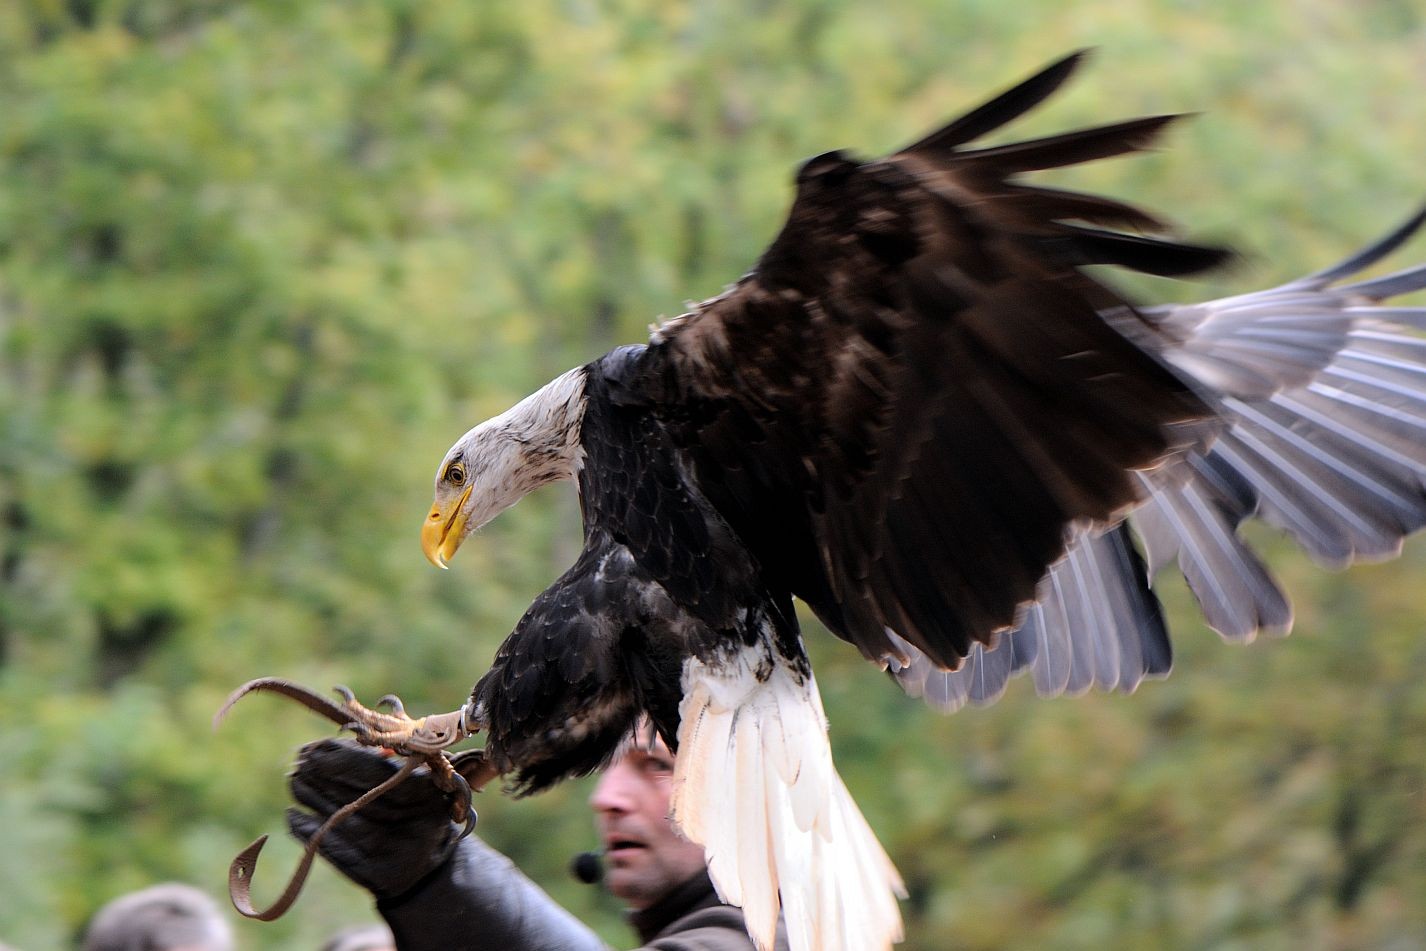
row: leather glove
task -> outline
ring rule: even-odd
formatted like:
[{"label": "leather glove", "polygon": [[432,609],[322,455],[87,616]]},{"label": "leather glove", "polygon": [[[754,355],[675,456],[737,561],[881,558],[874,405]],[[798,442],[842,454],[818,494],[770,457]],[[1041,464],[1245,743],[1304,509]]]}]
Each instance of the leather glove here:
[{"label": "leather glove", "polygon": [[[461,828],[450,821],[448,800],[422,767],[401,784],[328,831],[319,847],[323,856],[354,882],[373,894],[402,951],[484,951],[495,946],[505,951],[608,951],[597,935],[548,897],[505,857],[472,835],[461,839]],[[327,739],[310,744],[301,751],[289,783],[294,798],[312,813],[289,808],[287,818],[290,831],[305,843],[331,814],[389,777],[400,768],[391,760],[357,744]]]},{"label": "leather glove", "polygon": [[[344,875],[380,899],[395,899],[409,892],[449,858],[462,830],[451,821],[448,797],[435,786],[424,766],[394,788],[326,832],[319,852]],[[349,742],[326,739],[309,744],[301,750],[288,783],[293,797],[311,813],[289,807],[286,820],[293,835],[305,843],[331,814],[390,777],[400,765],[374,751]]]}]

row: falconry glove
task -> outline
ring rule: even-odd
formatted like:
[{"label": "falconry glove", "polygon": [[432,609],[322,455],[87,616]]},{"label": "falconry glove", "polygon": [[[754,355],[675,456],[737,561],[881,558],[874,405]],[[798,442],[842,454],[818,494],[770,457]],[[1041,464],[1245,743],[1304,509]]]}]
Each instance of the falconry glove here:
[{"label": "falconry glove", "polygon": [[[342,873],[381,900],[405,894],[448,859],[462,830],[451,821],[448,801],[423,768],[405,781],[330,829],[319,846],[321,854]],[[300,752],[289,783],[293,798],[311,813],[292,808],[287,813],[289,830],[305,843],[331,814],[391,777],[399,768],[398,762],[352,743],[327,739],[308,744]]]},{"label": "falconry glove", "polygon": [[[506,857],[471,835],[461,839],[461,828],[450,821],[449,801],[422,768],[401,784],[329,830],[318,849],[344,875],[373,894],[402,951],[457,951],[499,947],[504,951],[559,948],[571,951],[608,951],[596,935],[527,878]],[[351,743],[324,739],[303,748],[289,782],[294,798],[312,813],[290,808],[287,815],[291,832],[305,843],[329,815],[390,777],[400,767],[384,756]]]}]

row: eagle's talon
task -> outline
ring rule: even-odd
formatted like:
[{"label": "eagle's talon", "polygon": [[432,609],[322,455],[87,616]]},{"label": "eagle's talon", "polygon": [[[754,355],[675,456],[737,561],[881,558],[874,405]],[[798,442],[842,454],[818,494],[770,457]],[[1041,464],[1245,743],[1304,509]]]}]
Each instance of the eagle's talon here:
[{"label": "eagle's talon", "polygon": [[405,710],[404,705],[398,696],[394,694],[387,694],[377,700],[376,705],[379,708],[384,706],[391,710],[395,715],[405,715]]},{"label": "eagle's talon", "polygon": [[445,753],[432,755],[428,760],[434,782],[438,788],[447,793],[450,798],[450,813],[451,821],[464,826],[461,837],[468,835],[474,830],[478,817],[473,805],[473,790],[464,776],[453,768],[451,760]]},{"label": "eagle's talon", "polygon": [[476,792],[481,791],[484,786],[499,776],[499,771],[490,762],[482,748],[462,752],[448,758],[452,769]]}]

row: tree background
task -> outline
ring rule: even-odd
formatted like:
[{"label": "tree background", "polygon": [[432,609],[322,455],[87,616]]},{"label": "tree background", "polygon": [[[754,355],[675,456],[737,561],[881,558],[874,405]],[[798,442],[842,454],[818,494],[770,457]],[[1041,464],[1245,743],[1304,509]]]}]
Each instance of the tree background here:
[{"label": "tree background", "polygon": [[[529,600],[570,561],[579,539],[570,489],[544,490],[467,543],[449,574],[430,570],[416,546],[435,466],[454,438],[562,370],[644,335],[647,323],[719,290],[748,266],[781,223],[795,162],[832,147],[885,152],[1076,46],[1099,47],[1087,74],[1015,135],[1168,110],[1207,113],[1173,130],[1162,153],[1059,176],[1171,212],[1194,236],[1233,242],[1246,261],[1208,283],[1134,283],[1147,300],[1192,299],[1268,285],[1331,262],[1402,219],[1426,193],[1426,11],[1412,0],[1238,4],[1205,0],[884,0],[875,4],[801,0],[532,0],[528,2],[121,0],[15,0],[0,5],[0,780],[0,939],[27,950],[68,947],[102,901],[160,879],[187,879],[221,896],[227,860],[258,833],[281,831],[285,768],[298,745],[326,731],[312,716],[273,699],[248,700],[216,735],[209,718],[231,687],[259,674],[351,686],[368,699],[393,689],[420,711],[457,705]],[[823,631],[808,631],[841,771],[910,883],[907,948],[1426,948],[1426,547],[1415,541],[1397,562],[1329,575],[1265,537],[1298,607],[1297,634],[1285,642],[1226,648],[1200,624],[1180,587],[1165,585],[1178,647],[1176,676],[1131,695],[1042,702],[1020,681],[998,705],[942,718],[910,700]],[[568,856],[592,845],[586,783],[528,801],[481,796],[481,832],[617,945],[630,942],[613,903],[565,877]],[[274,925],[236,921],[242,948],[314,948],[335,928],[373,918],[364,894],[321,867],[294,912]],[[286,841],[269,847],[258,899],[271,894],[297,854]],[[1426,257],[1418,240],[1400,262]]]}]

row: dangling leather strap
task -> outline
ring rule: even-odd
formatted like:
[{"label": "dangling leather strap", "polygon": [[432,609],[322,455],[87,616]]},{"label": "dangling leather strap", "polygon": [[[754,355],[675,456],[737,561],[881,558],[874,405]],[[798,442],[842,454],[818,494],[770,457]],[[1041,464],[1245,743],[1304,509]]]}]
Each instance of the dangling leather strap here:
[{"label": "dangling leather strap", "polygon": [[418,758],[408,758],[397,772],[383,782],[333,813],[306,843],[302,857],[282,893],[272,905],[261,911],[253,906],[250,892],[252,879],[258,857],[268,839],[268,835],[261,836],[235,857],[230,866],[228,882],[230,898],[235,908],[245,917],[265,921],[272,921],[283,915],[294,903],[304,885],[321,842],[327,831],[361,808],[383,795],[406,779],[422,763]]}]

